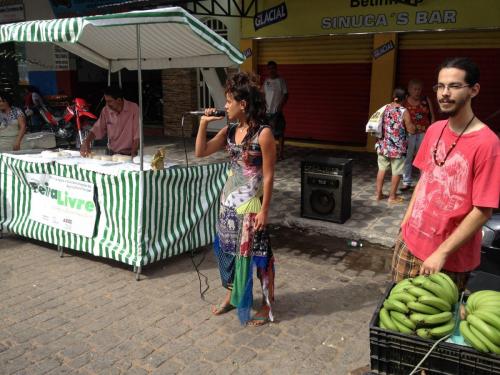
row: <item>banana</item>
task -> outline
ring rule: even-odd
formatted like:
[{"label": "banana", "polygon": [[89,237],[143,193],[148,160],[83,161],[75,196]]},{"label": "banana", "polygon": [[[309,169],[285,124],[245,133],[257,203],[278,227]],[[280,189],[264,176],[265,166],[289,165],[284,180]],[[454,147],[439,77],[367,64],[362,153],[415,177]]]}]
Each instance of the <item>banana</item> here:
[{"label": "banana", "polygon": [[452,307],[450,303],[441,298],[432,296],[422,296],[418,298],[418,302],[438,309],[441,311],[451,311]]},{"label": "banana", "polygon": [[[490,306],[482,306],[480,310],[481,311],[487,311],[500,316],[500,306],[492,305]],[[478,311],[477,309],[476,311]]]},{"label": "banana", "polygon": [[441,313],[429,315],[430,314],[412,313],[409,318],[418,325],[435,325],[445,323],[452,319],[453,315],[451,312],[441,312]]},{"label": "banana", "polygon": [[441,312],[442,311],[436,308],[419,302],[408,302],[406,306],[411,310],[413,311],[431,315],[433,314],[437,314]]},{"label": "banana", "polygon": [[488,353],[489,351],[486,345],[482,343],[482,341],[470,330],[469,323],[465,320],[464,320],[460,322],[460,331],[465,341],[475,349],[481,352]]},{"label": "banana", "polygon": [[475,311],[477,308],[477,303],[481,300],[488,299],[488,297],[494,298],[500,295],[500,292],[495,291],[491,290],[482,290],[473,293],[469,296],[467,300],[467,304],[471,307],[472,311]]},{"label": "banana", "polygon": [[455,302],[458,301],[459,297],[459,292],[458,287],[454,281],[452,280],[450,276],[443,272],[441,272],[437,273],[437,275],[445,280],[450,286],[453,291],[454,298]]},{"label": "banana", "polygon": [[413,285],[418,287],[422,287],[422,286],[426,279],[427,281],[427,276],[421,275],[420,275],[413,278],[412,283]]},{"label": "banana", "polygon": [[[407,334],[413,334],[413,330],[409,328],[395,319],[393,319],[393,323],[397,326],[399,332]],[[393,312],[395,311],[390,311]]]},{"label": "banana", "polygon": [[500,345],[500,331],[491,326],[473,314],[467,315],[467,322],[472,326],[473,326],[485,336],[496,345]]},{"label": "banana", "polygon": [[496,308],[498,312],[499,310],[500,312],[500,302],[492,301],[479,301],[481,302],[476,302],[476,311],[478,310],[487,309],[491,310]]},{"label": "banana", "polygon": [[400,332],[399,331],[397,327],[393,322],[389,314],[389,311],[382,307],[379,313],[379,319],[381,323],[382,324],[387,328],[385,329],[391,330],[396,332]]},{"label": "banana", "polygon": [[456,321],[456,320],[451,318],[449,322],[437,327],[430,329],[430,333],[433,337],[440,338],[450,334],[453,333],[455,327]]},{"label": "banana", "polygon": [[413,302],[417,301],[417,297],[414,296],[408,293],[399,292],[397,293],[391,294],[390,297],[391,299],[395,299],[403,303]]},{"label": "banana", "polygon": [[434,294],[426,289],[415,286],[407,288],[407,292],[417,297],[419,297],[423,295],[434,296]]},{"label": "banana", "polygon": [[436,273],[437,274],[433,274],[429,275],[429,279],[443,288],[446,292],[449,297],[449,300],[446,300],[451,304],[452,304],[456,303],[457,299],[455,299],[455,290],[440,274]]},{"label": "banana", "polygon": [[407,317],[406,315],[396,311],[390,311],[390,315],[393,321],[396,322],[396,321],[402,324],[408,328],[413,332],[416,328],[416,324]]},{"label": "banana", "polygon": [[500,346],[496,345],[489,340],[489,339],[473,326],[469,324],[469,327],[472,333],[479,338],[480,341],[487,347],[489,351],[496,354],[500,354]]},{"label": "banana", "polygon": [[420,328],[416,330],[416,334],[420,337],[426,339],[431,339],[433,338],[431,334],[429,329],[425,328]]},{"label": "banana", "polygon": [[453,297],[451,290],[445,288],[429,279],[424,282],[423,287],[425,289],[431,292],[436,296],[440,298],[444,299],[450,303],[450,304],[454,304]]},{"label": "banana", "polygon": [[479,309],[482,305],[487,304],[500,304],[500,293],[493,291],[488,291],[488,293],[483,293],[475,297],[475,305],[476,309]]},{"label": "banana", "polygon": [[487,310],[478,310],[474,312],[475,317],[476,316],[485,322],[498,330],[500,330],[500,315]]},{"label": "banana", "polygon": [[388,329],[387,328],[379,318],[379,327],[384,329]]},{"label": "banana", "polygon": [[424,320],[427,318],[427,314],[417,313],[411,313],[408,318],[418,326],[420,326],[424,324]]},{"label": "banana", "polygon": [[404,279],[395,285],[392,289],[390,294],[400,292],[412,286],[412,283],[410,279]]},{"label": "banana", "polygon": [[390,298],[385,300],[383,306],[388,310],[392,310],[397,311],[403,313],[408,313],[409,311],[408,307],[403,303],[395,299]]}]

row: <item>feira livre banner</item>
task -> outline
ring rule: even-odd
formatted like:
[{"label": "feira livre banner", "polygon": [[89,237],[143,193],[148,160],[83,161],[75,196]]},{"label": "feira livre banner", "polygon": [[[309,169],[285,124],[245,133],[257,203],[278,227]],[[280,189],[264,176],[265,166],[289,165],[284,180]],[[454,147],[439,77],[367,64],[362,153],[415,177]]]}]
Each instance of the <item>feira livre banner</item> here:
[{"label": "feira livre banner", "polygon": [[27,173],[26,178],[30,188],[31,196],[30,219],[65,231],[88,237],[93,237],[97,215],[97,206],[94,197],[94,192],[95,188],[93,183],[47,174],[41,174]]}]

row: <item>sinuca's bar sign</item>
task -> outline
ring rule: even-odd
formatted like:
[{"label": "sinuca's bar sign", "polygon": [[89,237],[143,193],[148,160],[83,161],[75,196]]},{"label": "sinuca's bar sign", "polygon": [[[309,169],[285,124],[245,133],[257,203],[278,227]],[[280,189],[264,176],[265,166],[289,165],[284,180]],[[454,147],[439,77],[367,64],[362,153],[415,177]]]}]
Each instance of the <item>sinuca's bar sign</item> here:
[{"label": "sinuca's bar sign", "polygon": [[259,13],[254,16],[254,27],[256,31],[261,28],[278,22],[287,18],[287,10],[286,5],[283,1],[283,3]]}]

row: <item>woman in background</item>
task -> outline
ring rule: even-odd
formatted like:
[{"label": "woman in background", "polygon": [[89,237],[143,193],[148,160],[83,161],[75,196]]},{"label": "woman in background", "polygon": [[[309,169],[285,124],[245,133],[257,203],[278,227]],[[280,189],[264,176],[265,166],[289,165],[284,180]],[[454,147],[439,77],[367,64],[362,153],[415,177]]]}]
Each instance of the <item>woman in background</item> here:
[{"label": "woman in background", "polygon": [[378,156],[378,165],[379,169],[376,182],[376,199],[379,200],[383,199],[383,187],[386,170],[391,169],[392,174],[390,191],[388,201],[391,204],[402,203],[404,198],[396,195],[397,191],[403,172],[408,143],[407,136],[415,132],[415,127],[411,120],[409,112],[400,104],[406,99],[406,93],[404,89],[400,88],[396,88],[393,93],[393,101],[386,106],[383,116],[383,124],[382,137],[377,141],[375,146]]},{"label": "woman in background", "polygon": [[26,119],[24,113],[20,108],[13,106],[11,96],[5,93],[0,93],[0,152],[16,151],[20,150],[23,137],[26,131]]}]

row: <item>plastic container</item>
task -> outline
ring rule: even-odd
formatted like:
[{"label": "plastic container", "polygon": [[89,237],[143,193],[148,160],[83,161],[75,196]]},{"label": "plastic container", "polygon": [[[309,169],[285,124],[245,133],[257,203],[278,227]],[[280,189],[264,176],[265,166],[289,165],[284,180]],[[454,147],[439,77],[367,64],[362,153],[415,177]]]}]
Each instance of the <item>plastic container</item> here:
[{"label": "plastic container", "polygon": [[[387,290],[377,307],[371,319],[369,328],[370,334],[370,354],[371,370],[378,374],[398,375],[410,374],[436,341],[423,339],[415,335],[408,335],[386,330],[379,327],[379,310],[392,289],[393,283]],[[422,365],[419,370],[425,370],[426,375],[487,375],[500,374],[500,356],[491,354],[480,353],[472,348],[444,342],[437,346]]]}]

